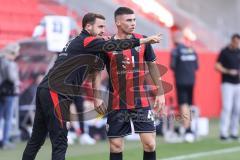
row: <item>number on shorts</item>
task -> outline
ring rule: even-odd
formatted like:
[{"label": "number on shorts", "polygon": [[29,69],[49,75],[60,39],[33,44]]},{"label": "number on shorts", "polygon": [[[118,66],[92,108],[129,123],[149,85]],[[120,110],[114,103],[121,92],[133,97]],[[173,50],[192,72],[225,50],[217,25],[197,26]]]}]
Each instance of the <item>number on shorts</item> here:
[{"label": "number on shorts", "polygon": [[152,111],[150,109],[148,112],[148,119],[152,119],[150,120],[154,121],[154,116]]}]

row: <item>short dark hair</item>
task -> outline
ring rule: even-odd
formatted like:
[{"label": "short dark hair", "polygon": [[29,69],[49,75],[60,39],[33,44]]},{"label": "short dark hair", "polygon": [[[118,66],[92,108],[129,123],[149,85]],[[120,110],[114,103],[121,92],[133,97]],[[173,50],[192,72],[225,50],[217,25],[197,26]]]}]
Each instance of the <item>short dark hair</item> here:
[{"label": "short dark hair", "polygon": [[94,13],[89,13],[85,14],[82,20],[82,28],[85,28],[87,24],[94,24],[97,18],[105,20],[105,17],[103,15]]},{"label": "short dark hair", "polygon": [[237,33],[236,33],[232,35],[231,39],[234,40],[235,38],[240,39],[240,35]]},{"label": "short dark hair", "polygon": [[117,16],[127,14],[134,14],[134,11],[131,9],[127,7],[121,7],[117,8],[117,9],[114,13],[114,18],[116,19]]}]

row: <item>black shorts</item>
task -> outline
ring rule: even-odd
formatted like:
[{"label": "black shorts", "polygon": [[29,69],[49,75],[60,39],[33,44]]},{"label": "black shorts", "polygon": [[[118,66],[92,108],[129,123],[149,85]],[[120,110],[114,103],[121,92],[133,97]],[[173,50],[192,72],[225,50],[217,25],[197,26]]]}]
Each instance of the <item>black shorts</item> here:
[{"label": "black shorts", "polygon": [[156,129],[154,123],[154,118],[153,113],[151,109],[137,109],[133,110],[116,110],[109,113],[108,116],[106,127],[107,135],[109,138],[113,138],[122,137],[126,136],[132,133],[131,123],[132,121],[135,133],[151,133],[156,131]]},{"label": "black shorts", "polygon": [[187,105],[192,105],[193,99],[193,85],[176,85],[177,93],[178,105],[189,104]]}]

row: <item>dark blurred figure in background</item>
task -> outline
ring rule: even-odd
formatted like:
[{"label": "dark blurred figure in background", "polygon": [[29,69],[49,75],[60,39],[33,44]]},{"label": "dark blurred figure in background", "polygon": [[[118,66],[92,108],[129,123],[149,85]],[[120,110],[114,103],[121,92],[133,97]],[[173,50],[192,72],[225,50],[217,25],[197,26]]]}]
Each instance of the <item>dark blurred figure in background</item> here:
[{"label": "dark blurred figure in background", "polygon": [[174,34],[173,40],[175,45],[175,47],[171,53],[171,61],[170,66],[174,73],[177,93],[178,104],[180,108],[181,120],[183,127],[180,127],[180,133],[184,136],[184,140],[188,142],[192,142],[194,139],[194,134],[192,133],[191,126],[191,117],[190,108],[192,104],[193,98],[193,92],[195,81],[195,72],[197,71],[198,67],[198,60],[196,52],[191,48],[185,45],[184,42],[184,38],[183,33],[179,31]]},{"label": "dark blurred figure in background", "polygon": [[18,105],[18,98],[20,82],[19,77],[19,71],[17,63],[15,61],[16,57],[19,55],[19,51],[20,47],[18,44],[11,44],[6,47],[3,50],[1,54],[3,55],[0,59],[0,121],[3,117],[4,121],[3,134],[3,138],[1,144],[1,148],[3,149],[7,149],[14,148],[14,145],[9,141],[12,122],[14,111]]},{"label": "dark blurred figure in background", "polygon": [[21,131],[21,138],[22,140],[26,140],[30,138],[33,122],[33,118],[34,120],[36,106],[35,105],[35,96],[37,91],[37,87],[40,83],[42,79],[43,79],[45,74],[40,72],[41,73],[34,73],[31,75],[31,79],[33,79],[33,81],[29,87],[20,95],[19,102],[19,123]]},{"label": "dark blurred figure in background", "polygon": [[[85,145],[93,145],[97,142],[89,135],[89,127],[84,120],[83,114],[79,114],[78,116],[80,129],[79,140],[80,144]],[[79,113],[83,113],[84,111],[84,98],[80,96],[79,96],[75,98],[74,101],[76,108],[77,112]]]},{"label": "dark blurred figure in background", "polygon": [[45,74],[43,73],[33,73],[32,76],[33,81],[31,85],[21,94],[19,101],[20,107],[21,105],[25,105],[34,104],[35,102],[35,97],[37,89],[38,86],[44,77]]},{"label": "dark blurred figure in background", "polygon": [[[222,77],[222,83],[221,87],[222,95],[222,109],[220,125],[220,139],[223,140],[227,140],[230,138],[236,140],[238,139],[239,118],[240,114],[240,73],[239,75],[240,67],[240,51],[239,47],[240,43],[240,35],[238,34],[234,34],[231,39],[231,43],[221,51],[216,64],[216,69],[221,73]],[[229,136],[229,132],[230,130],[230,134]]]}]

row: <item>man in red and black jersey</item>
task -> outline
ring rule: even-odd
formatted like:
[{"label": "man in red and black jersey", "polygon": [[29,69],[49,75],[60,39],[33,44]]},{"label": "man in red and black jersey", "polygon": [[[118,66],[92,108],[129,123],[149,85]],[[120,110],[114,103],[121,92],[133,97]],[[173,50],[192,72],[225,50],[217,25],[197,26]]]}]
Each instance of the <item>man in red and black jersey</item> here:
[{"label": "man in red and black jersey", "polygon": [[[96,73],[96,77],[94,76],[93,81],[96,82],[94,88],[98,88],[97,84],[99,84],[99,72],[103,67],[101,61],[98,57],[99,53],[117,50],[122,50],[138,46],[144,43],[157,43],[161,40],[158,35],[150,37],[151,38],[116,40],[110,40],[106,41],[99,37],[103,36],[105,29],[105,19],[102,15],[91,13],[87,13],[82,20],[83,29],[81,33],[67,44],[59,55],[54,65],[45,77],[38,87],[36,97],[36,111],[32,134],[23,154],[22,160],[31,160],[35,159],[37,153],[44,142],[47,135],[49,133],[52,146],[52,160],[64,160],[67,147],[67,132],[66,123],[69,119],[69,106],[72,101],[79,93],[81,88],[81,84],[89,73]],[[96,100],[95,107],[98,112],[104,112],[104,108],[101,100]]]},{"label": "man in red and black jersey", "polygon": [[[131,133],[131,120],[134,127],[135,133],[139,133],[144,150],[144,160],[156,160],[155,145],[155,130],[153,114],[144,86],[145,82],[145,62],[146,62],[152,79],[157,87],[158,94],[155,100],[155,107],[160,110],[165,104],[165,99],[161,84],[159,71],[155,62],[156,60],[156,56],[150,44],[143,44],[138,47],[121,51],[113,51],[103,55],[103,59],[106,65],[107,70],[109,74],[110,91],[108,107],[109,109],[106,129],[110,144],[110,160],[122,160],[123,144],[123,137]],[[111,39],[129,39],[142,38],[146,36],[133,33],[136,26],[136,21],[134,12],[130,9],[125,7],[120,7],[115,12],[115,21],[118,31]],[[129,59],[129,64],[125,65],[121,65],[124,59]]]}]

